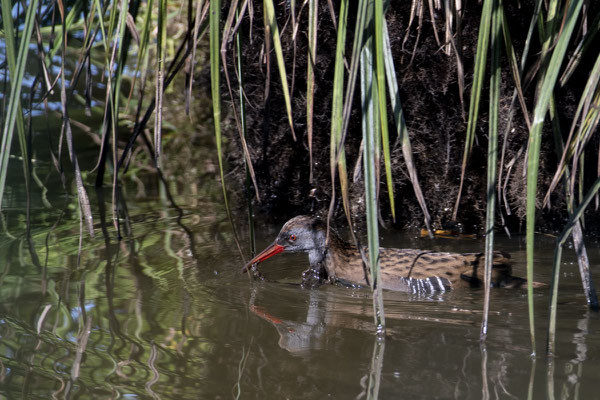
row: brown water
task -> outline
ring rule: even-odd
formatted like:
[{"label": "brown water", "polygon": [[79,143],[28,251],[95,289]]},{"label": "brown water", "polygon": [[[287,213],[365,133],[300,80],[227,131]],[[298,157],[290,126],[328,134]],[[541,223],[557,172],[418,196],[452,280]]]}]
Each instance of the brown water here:
[{"label": "brown water", "polygon": [[[549,361],[544,354],[549,289],[538,289],[535,294],[537,359],[531,357],[526,291],[497,289],[492,292],[489,335],[485,347],[480,346],[479,337],[483,292],[479,290],[454,291],[440,295],[419,295],[385,292],[386,339],[378,342],[374,334],[370,291],[326,285],[314,290],[303,290],[296,285],[308,259],[302,255],[280,255],[260,265],[263,272],[272,282],[252,281],[238,272],[243,264],[219,202],[199,202],[197,196],[177,196],[184,217],[167,199],[165,187],[159,185],[136,200],[130,187],[128,201],[121,202],[122,241],[118,241],[109,215],[95,214],[97,239],[84,239],[78,260],[79,223],[72,205],[58,221],[61,211],[35,211],[31,241],[17,228],[23,225],[22,209],[14,208],[6,213],[12,237],[0,237],[0,398],[47,399],[51,398],[260,399],[358,399],[378,396],[382,399],[439,399],[521,398],[588,399],[600,398],[600,315],[587,310],[572,251],[566,250],[559,299],[557,357]],[[471,251],[483,248],[482,240],[415,239],[398,233],[383,232],[385,246]],[[548,283],[555,239],[540,235],[537,242],[536,280]],[[513,254],[516,275],[524,276],[525,251],[522,238],[498,238],[498,248]],[[258,221],[258,248],[270,243],[280,226],[266,226]],[[596,242],[588,243],[596,281],[600,257]],[[91,190],[92,202],[110,207],[110,192],[104,200]],[[242,221],[240,236],[248,237]],[[11,204],[25,203],[17,197]]]}]

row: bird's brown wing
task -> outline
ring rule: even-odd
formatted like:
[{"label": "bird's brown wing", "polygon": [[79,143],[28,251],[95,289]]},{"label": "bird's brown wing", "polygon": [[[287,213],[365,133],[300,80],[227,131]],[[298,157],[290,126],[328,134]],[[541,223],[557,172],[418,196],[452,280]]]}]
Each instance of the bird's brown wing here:
[{"label": "bird's brown wing", "polygon": [[[398,284],[398,280],[429,280],[434,287],[449,286],[479,286],[483,281],[484,253],[471,253],[433,252],[425,250],[409,249],[382,249],[380,264],[384,287],[394,288]],[[494,252],[492,276],[492,284],[496,286],[510,277],[511,269],[510,256],[502,252]]]}]

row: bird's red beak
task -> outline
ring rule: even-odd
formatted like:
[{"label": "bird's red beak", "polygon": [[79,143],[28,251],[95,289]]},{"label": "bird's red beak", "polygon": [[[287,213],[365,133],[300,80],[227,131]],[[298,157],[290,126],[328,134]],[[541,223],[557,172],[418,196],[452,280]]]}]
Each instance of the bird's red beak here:
[{"label": "bird's red beak", "polygon": [[241,271],[241,273],[246,273],[253,264],[257,264],[271,257],[284,251],[284,246],[277,244],[274,242],[259,254],[251,260],[245,265]]}]

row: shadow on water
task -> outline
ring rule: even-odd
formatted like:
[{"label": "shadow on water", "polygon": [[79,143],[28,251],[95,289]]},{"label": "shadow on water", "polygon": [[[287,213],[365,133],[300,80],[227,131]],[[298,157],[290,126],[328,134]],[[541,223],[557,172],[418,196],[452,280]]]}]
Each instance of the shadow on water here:
[{"label": "shadow on water", "polygon": [[[597,395],[595,374],[600,366],[599,316],[587,309],[580,287],[574,253],[566,256],[560,297],[556,358],[530,358],[526,296],[525,291],[500,289],[492,292],[489,335],[484,347],[478,340],[483,294],[480,290],[453,291],[439,296],[385,292],[387,335],[382,341],[373,334],[373,312],[370,291],[327,285],[309,291],[299,288],[299,277],[307,262],[303,255],[291,255],[264,263],[263,272],[271,281],[251,281],[238,273],[242,263],[220,203],[196,203],[182,195],[167,181],[159,179],[151,197],[128,201],[130,186],[117,191],[117,232],[108,205],[111,196],[99,189],[95,193],[97,230],[103,234],[79,244],[79,217],[67,206],[61,212],[35,216],[28,234],[0,240],[0,394],[9,398],[229,398],[439,398],[472,399],[518,398],[589,399]],[[480,241],[423,241],[387,232],[385,245],[463,251],[480,246]],[[552,243],[540,236],[538,260],[539,281],[549,281]],[[524,251],[519,239],[499,240],[499,249],[513,253],[516,275],[524,272]],[[548,288],[536,291],[536,310],[547,310]],[[280,227],[258,227],[266,243]],[[543,338],[547,315],[539,312],[537,331]],[[599,254],[590,252],[590,259],[599,260]],[[9,224],[19,220],[9,215]]]}]

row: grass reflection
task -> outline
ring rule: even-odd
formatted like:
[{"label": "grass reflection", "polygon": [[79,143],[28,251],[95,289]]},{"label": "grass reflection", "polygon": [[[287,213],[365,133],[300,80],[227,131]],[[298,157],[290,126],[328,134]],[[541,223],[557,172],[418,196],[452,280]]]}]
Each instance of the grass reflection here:
[{"label": "grass reflection", "polygon": [[[0,275],[0,314],[6,315],[1,324],[0,362],[5,394],[30,393],[47,398],[67,398],[84,396],[117,397],[126,393],[157,398],[168,387],[174,389],[181,377],[203,375],[201,369],[189,370],[188,358],[204,358],[204,354],[213,350],[194,337],[201,331],[199,324],[203,317],[202,312],[190,317],[190,302],[203,304],[205,312],[210,312],[211,302],[206,300],[209,293],[195,292],[193,297],[187,287],[197,287],[214,272],[199,268],[197,248],[202,249],[204,258],[216,258],[214,242],[230,241],[229,233],[221,228],[226,222],[210,216],[214,223],[202,223],[187,210],[171,207],[154,214],[148,212],[130,217],[123,193],[119,193],[119,234],[108,220],[103,208],[99,208],[99,226],[104,240],[87,240],[80,251],[78,221],[63,213],[54,226],[44,229],[37,227],[31,230],[31,235],[0,243],[0,257],[6,261]],[[104,204],[103,192],[96,192],[98,204]],[[194,222],[194,230],[187,227],[190,222]],[[122,241],[114,241],[117,236],[123,237]],[[214,271],[223,271],[216,265]],[[139,387],[137,382],[147,382]]]},{"label": "grass reflection", "polygon": [[[521,292],[494,291],[490,319],[491,329],[484,360],[479,345],[481,291],[427,296],[384,292],[388,326],[384,347],[373,338],[371,293],[367,290],[349,290],[329,285],[313,290],[303,290],[288,278],[304,268],[304,258],[283,259],[270,276],[279,274],[281,282],[249,282],[237,273],[242,263],[233,244],[226,217],[215,204],[177,207],[178,200],[185,197],[183,185],[159,179],[161,186],[146,191],[159,194],[151,200],[131,202],[131,186],[118,191],[120,239],[108,212],[96,216],[98,237],[84,242],[79,253],[79,218],[68,210],[47,216],[47,225],[33,224],[30,237],[6,238],[0,243],[0,289],[0,396],[36,398],[113,398],[124,397],[189,399],[224,397],[254,398],[263,396],[321,398],[332,393],[344,398],[389,398],[446,395],[457,398],[489,396],[527,397],[529,393],[566,393],[583,398],[593,392],[590,376],[598,365],[588,355],[599,348],[597,319],[580,307],[578,282],[566,280],[565,293],[576,297],[564,299],[561,329],[557,334],[561,359],[569,360],[566,366],[534,365],[528,355],[527,317]],[[90,191],[93,201],[104,204],[103,191]],[[524,256],[515,253],[516,268],[524,268]],[[545,303],[546,291],[541,290],[535,300]],[[539,316],[538,334],[543,328],[545,316]]]}]

